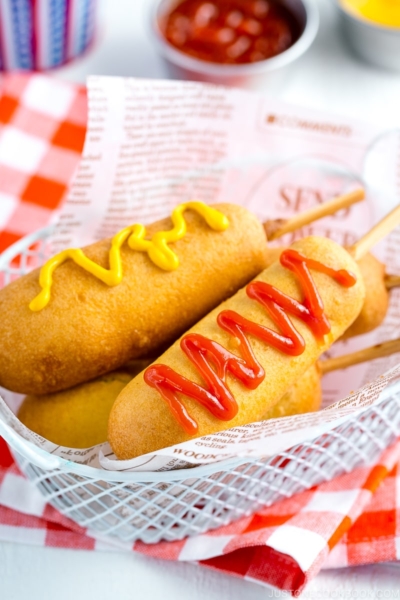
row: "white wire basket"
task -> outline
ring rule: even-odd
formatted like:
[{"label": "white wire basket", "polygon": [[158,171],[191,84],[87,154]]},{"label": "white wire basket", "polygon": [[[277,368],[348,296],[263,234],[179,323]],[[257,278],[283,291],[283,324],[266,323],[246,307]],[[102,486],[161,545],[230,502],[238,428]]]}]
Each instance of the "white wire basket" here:
[{"label": "white wire basket", "polygon": [[[327,433],[272,457],[253,459],[245,458],[223,461],[216,464],[187,469],[156,473],[111,472],[77,464],[46,452],[23,438],[0,419],[0,433],[9,444],[21,470],[52,506],[97,537],[128,543],[138,540],[148,543],[179,540],[217,528],[334,477],[360,466],[372,463],[400,434],[400,389],[393,388],[393,392],[377,405],[368,409]],[[35,267],[40,266],[49,255],[51,229],[44,229],[19,241],[0,256],[0,273],[1,285],[5,285]]]}]

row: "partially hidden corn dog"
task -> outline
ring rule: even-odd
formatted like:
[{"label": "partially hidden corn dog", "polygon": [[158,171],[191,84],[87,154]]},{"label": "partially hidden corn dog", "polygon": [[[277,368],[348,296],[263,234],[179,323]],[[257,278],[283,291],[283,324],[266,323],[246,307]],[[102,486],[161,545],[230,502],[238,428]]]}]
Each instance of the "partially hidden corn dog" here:
[{"label": "partially hidden corn dog", "polygon": [[[118,458],[127,459],[200,436],[259,420],[282,397],[285,392],[350,325],[360,312],[365,296],[364,284],[356,262],[342,247],[325,238],[309,237],[297,242],[253,282],[209,314],[161,356],[157,365],[152,365],[131,381],[118,397],[111,412],[109,422],[109,442]],[[277,320],[280,331],[276,333]]]},{"label": "partially hidden corn dog", "polygon": [[24,398],[17,415],[23,424],[33,431],[57,445],[73,448],[87,448],[105,442],[107,438],[107,425],[110,411],[117,396],[128,383],[142,370],[149,365],[150,361],[139,359],[125,365],[123,369],[106,374],[94,380],[77,385],[70,389],[40,396],[29,395]]},{"label": "partially hidden corn dog", "polygon": [[26,397],[20,407],[17,415],[21,422],[33,431],[55,444],[72,448],[87,448],[106,441],[107,437],[107,424],[110,411],[117,396],[132,379],[132,375],[123,371],[114,371],[95,380],[78,385],[68,390],[39,396],[30,395]]},{"label": "partially hidden corn dog", "polygon": [[352,325],[347,329],[342,337],[344,339],[367,333],[377,328],[383,321],[387,313],[389,304],[389,291],[385,284],[385,265],[370,253],[368,253],[357,261],[365,284],[366,292],[364,303],[359,315]]},{"label": "partially hidden corn dog", "polygon": [[278,402],[264,413],[261,420],[266,420],[299,414],[318,411],[321,407],[322,399],[321,375],[318,363],[315,363],[304,372],[296,382],[289,388]]}]

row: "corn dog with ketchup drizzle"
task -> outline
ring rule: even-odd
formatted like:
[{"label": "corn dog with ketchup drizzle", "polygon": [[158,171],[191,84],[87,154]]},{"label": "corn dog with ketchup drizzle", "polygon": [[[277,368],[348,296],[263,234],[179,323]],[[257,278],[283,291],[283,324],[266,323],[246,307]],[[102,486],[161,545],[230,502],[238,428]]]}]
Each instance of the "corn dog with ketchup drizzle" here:
[{"label": "corn dog with ketchup drizzle", "polygon": [[273,407],[285,392],[354,321],[361,309],[365,294],[363,281],[356,263],[347,251],[329,239],[310,237],[298,241],[250,284],[208,315],[161,356],[158,364],[149,367],[132,381],[119,395],[110,414],[109,427],[109,441],[116,455],[123,460],[197,437],[259,420],[269,407]]},{"label": "corn dog with ketchup drizzle", "polygon": [[[211,309],[240,288],[266,266],[266,239],[262,224],[244,208],[234,205],[217,205],[214,209],[196,201],[176,207],[171,221],[167,219],[145,229],[138,225],[127,228],[110,240],[99,242],[81,250],[67,250],[50,260],[40,272],[35,271],[10,284],[0,292],[0,310],[2,317],[0,324],[0,385],[16,392],[42,394],[63,390],[121,367],[130,360],[154,353],[169,344]],[[359,191],[333,201],[328,205],[341,208],[363,199],[363,192]],[[167,245],[174,242],[173,250]]]},{"label": "corn dog with ketchup drizzle", "polygon": [[[359,315],[352,325],[343,333],[342,339],[347,339],[354,336],[363,334],[373,330],[381,324],[386,316],[389,304],[389,297],[388,288],[386,284],[385,266],[369,252],[357,262],[366,287],[366,296],[363,306]],[[272,248],[268,248],[268,263],[271,264],[278,259],[285,247],[276,247]]]},{"label": "corn dog with ketchup drizzle", "polygon": [[[343,335],[341,339],[347,339],[354,336],[363,334],[373,330],[381,324],[386,316],[389,304],[389,294],[390,290],[400,286],[400,276],[387,275],[385,265],[368,252],[357,261],[365,283],[366,291],[366,296],[363,307],[359,315],[355,321]],[[276,223],[272,222],[268,224],[269,242],[277,239],[286,233],[293,231],[291,223]],[[388,231],[392,230],[397,224],[400,224],[400,207],[397,207],[385,218],[388,225]],[[268,247],[268,264],[270,264],[279,257],[284,248],[275,247],[274,248]],[[371,238],[369,245],[375,244],[374,238]],[[375,229],[374,227],[368,235],[372,236]],[[379,223],[379,231],[384,234]]]}]

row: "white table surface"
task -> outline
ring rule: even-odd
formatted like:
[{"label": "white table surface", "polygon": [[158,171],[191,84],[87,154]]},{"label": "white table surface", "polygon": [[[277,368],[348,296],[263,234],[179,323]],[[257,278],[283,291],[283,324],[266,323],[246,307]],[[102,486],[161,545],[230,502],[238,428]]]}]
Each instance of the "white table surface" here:
[{"label": "white table surface", "polygon": [[[0,543],[0,600],[35,600],[52,599],[63,600],[95,598],[170,600],[180,598],[219,600],[252,600],[284,597],[281,593],[258,585],[213,572],[194,565],[163,562],[138,555],[118,552],[91,552],[31,547],[24,544]],[[318,0],[321,18],[320,29],[316,40],[307,54],[293,65],[280,85],[266,91],[292,103],[376,122],[385,130],[400,126],[400,75],[377,70],[361,62],[350,54],[340,35],[333,0]],[[100,74],[157,78],[166,76],[162,64],[152,47],[145,28],[148,0],[103,0],[98,43],[86,57],[54,74],[70,81],[83,82],[88,74]],[[400,566],[385,564],[321,572],[301,597],[307,598],[400,598]]]}]

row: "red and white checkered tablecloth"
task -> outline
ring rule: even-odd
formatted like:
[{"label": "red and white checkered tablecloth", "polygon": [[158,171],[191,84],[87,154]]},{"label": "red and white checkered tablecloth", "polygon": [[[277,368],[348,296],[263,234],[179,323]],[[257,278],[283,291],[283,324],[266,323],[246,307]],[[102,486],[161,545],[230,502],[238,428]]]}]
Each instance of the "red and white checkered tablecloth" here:
[{"label": "red and white checkered tablecloth", "polygon": [[58,547],[83,550],[134,551],[159,559],[195,562],[205,567],[262,584],[299,594],[321,569],[399,560],[400,554],[400,440],[385,452],[374,466],[361,468],[295,496],[217,530],[178,542],[162,542],[155,545],[146,545],[138,541],[132,545],[125,545],[98,538],[92,531],[83,529],[46,503],[41,495],[18,470],[4,441],[0,440],[0,540],[50,547]]},{"label": "red and white checkered tablecloth", "polygon": [[[400,440],[384,453],[375,465],[357,470],[260,511],[255,514],[215,531],[175,543],[166,542],[148,546],[142,543],[124,546],[96,538],[92,532],[81,528],[46,503],[41,495],[20,473],[4,441],[0,439],[0,540],[51,547],[94,550],[133,550],[149,556],[170,560],[193,561],[206,567],[298,594],[320,569],[400,559]],[[86,119],[86,96],[83,88],[39,75],[14,75],[3,78],[0,102],[0,252],[24,235],[48,224],[55,210],[61,205],[83,147]]]}]

